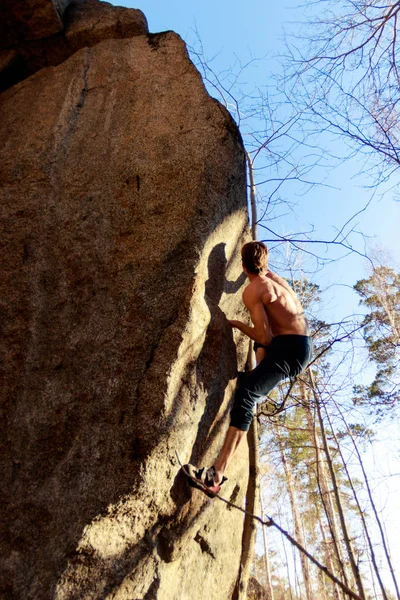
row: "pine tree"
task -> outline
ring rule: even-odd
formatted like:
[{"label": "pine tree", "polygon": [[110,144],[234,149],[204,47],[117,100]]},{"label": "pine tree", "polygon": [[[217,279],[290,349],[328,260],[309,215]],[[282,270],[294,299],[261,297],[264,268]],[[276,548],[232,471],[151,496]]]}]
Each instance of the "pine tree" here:
[{"label": "pine tree", "polygon": [[385,265],[374,268],[370,278],[360,280],[355,284],[354,288],[361,298],[361,303],[369,310],[363,321],[363,333],[370,359],[376,364],[377,370],[374,380],[370,385],[360,385],[355,387],[355,403],[367,403],[378,407],[378,414],[381,414],[384,406],[392,406],[399,398],[400,387],[399,382],[400,336],[400,274]]}]

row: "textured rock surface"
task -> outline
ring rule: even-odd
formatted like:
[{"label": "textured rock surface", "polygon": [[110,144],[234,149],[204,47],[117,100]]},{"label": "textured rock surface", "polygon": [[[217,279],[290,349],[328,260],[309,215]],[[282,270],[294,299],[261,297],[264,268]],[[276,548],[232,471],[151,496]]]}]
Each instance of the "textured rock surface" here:
[{"label": "textured rock surface", "polygon": [[7,48],[25,40],[38,39],[50,36],[62,30],[62,18],[65,8],[68,4],[68,0],[0,0],[0,10],[1,14],[0,27],[0,48]]},{"label": "textured rock surface", "polygon": [[91,47],[103,40],[112,38],[116,39],[127,38],[148,34],[148,28],[146,18],[140,10],[119,7],[97,0],[76,0],[69,3],[64,15],[64,28],[60,33],[41,39],[19,39],[12,44],[14,54],[13,63],[2,73],[2,61],[0,55],[0,91],[7,89],[41,69],[48,66],[57,66],[78,50],[84,47]]},{"label": "textured rock surface", "polygon": [[146,18],[140,10],[117,7],[105,2],[100,2],[97,0],[74,0],[69,6],[65,21],[65,37],[72,47],[78,49],[84,46],[91,46],[100,41],[111,38],[124,38],[147,34],[148,30]]},{"label": "textured rock surface", "polygon": [[[2,399],[1,502],[1,596],[22,599],[192,599],[204,597],[204,575],[207,579],[207,598],[230,598],[239,564],[243,520],[238,513],[188,487],[179,474],[175,449],[183,460],[209,464],[220,446],[236,374],[236,347],[224,314],[239,315],[241,276],[238,249],[248,234],[245,195],[244,157],[240,137],[227,112],[207,95],[179,37],[169,33],[106,41],[81,49],[59,66],[44,69],[0,95],[0,169],[2,220],[1,335]],[[224,494],[241,504],[246,489],[247,451],[244,445],[230,471]],[[245,348],[239,347],[239,366],[243,365]]]},{"label": "textured rock surface", "polygon": [[247,600],[269,600],[269,596],[264,587],[260,584],[256,578],[250,577],[248,586],[247,595]]},{"label": "textured rock surface", "polygon": [[4,50],[0,51],[0,76],[5,71],[10,68],[17,57],[17,53],[13,50],[12,49],[10,50]]}]

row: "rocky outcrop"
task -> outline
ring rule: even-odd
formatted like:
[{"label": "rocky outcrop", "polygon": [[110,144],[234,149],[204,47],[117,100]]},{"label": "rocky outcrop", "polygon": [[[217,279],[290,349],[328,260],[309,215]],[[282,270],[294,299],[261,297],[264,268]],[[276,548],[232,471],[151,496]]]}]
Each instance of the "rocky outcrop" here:
[{"label": "rocky outcrop", "polygon": [[64,12],[69,0],[0,0],[0,7],[2,18],[0,22],[0,48],[5,48],[34,39],[39,39],[47,37],[62,31],[63,27],[62,19]]},{"label": "rocky outcrop", "polygon": [[[32,20],[28,34],[24,37],[23,18],[15,9],[10,16],[11,29],[3,25],[4,32],[3,41],[0,45],[0,91],[3,91],[41,69],[46,67],[59,65],[78,50],[84,47],[91,47],[106,39],[130,38],[139,35],[148,35],[148,28],[146,18],[140,10],[117,7],[98,0],[76,0],[69,2],[64,14],[63,25],[59,20],[59,13],[51,0],[30,0],[30,14],[35,14],[34,5],[46,6],[49,14],[52,6],[54,16],[61,26],[44,28],[38,26],[36,18]],[[5,33],[14,30],[19,33],[13,34]],[[63,7],[67,5],[67,0],[63,0]],[[10,8],[14,4],[9,2]]]},{"label": "rocky outcrop", "polygon": [[[87,46],[83,27],[80,48],[55,66],[42,68],[0,94],[0,171],[2,219],[1,336],[2,401],[1,500],[1,596],[22,599],[194,599],[203,597],[206,578],[208,598],[230,598],[239,567],[243,521],[241,514],[189,487],[180,474],[176,457],[204,464],[213,462],[225,432],[237,365],[243,367],[245,347],[236,348],[226,316],[240,315],[241,268],[238,249],[248,236],[243,148],[237,129],[225,109],[208,96],[179,36],[171,32],[157,35],[132,34],[116,40],[111,20],[103,29],[112,39],[96,38],[96,24]],[[247,449],[243,445],[229,473],[224,495],[242,504],[247,484]],[[93,1],[75,8],[76,15],[95,10]],[[112,9],[97,2],[100,11]]]}]

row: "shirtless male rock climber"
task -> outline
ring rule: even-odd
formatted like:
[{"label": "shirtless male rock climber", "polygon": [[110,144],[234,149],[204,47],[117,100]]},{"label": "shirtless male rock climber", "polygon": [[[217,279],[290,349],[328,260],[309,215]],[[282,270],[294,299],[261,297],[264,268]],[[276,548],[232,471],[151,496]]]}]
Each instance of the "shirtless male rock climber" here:
[{"label": "shirtless male rock climber", "polygon": [[213,466],[209,468],[198,468],[190,464],[185,465],[185,471],[200,484],[198,485],[211,496],[218,494],[225,479],[224,474],[238,447],[250,427],[256,402],[266,397],[271,390],[283,379],[296,377],[307,367],[312,355],[312,343],[308,325],[301,303],[286,281],[268,269],[268,249],[262,242],[249,242],[242,247],[242,267],[250,282],[243,292],[243,301],[250,314],[253,327],[234,319],[230,321],[232,327],[238,329],[254,341],[257,365],[255,369],[243,375],[238,382],[231,414],[230,425],[220,453]]}]

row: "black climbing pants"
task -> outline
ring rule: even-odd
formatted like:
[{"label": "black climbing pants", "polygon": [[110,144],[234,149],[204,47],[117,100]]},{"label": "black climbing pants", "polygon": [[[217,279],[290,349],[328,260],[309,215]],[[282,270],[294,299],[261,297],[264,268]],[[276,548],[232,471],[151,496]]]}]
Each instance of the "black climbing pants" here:
[{"label": "black climbing pants", "polygon": [[300,374],[308,365],[312,356],[312,340],[311,336],[293,335],[281,335],[273,338],[271,343],[267,348],[266,357],[257,365],[255,369],[241,376],[235,393],[234,403],[232,408],[230,425],[247,432],[253,417],[255,403],[263,398],[281,381],[286,378],[292,378]]}]

